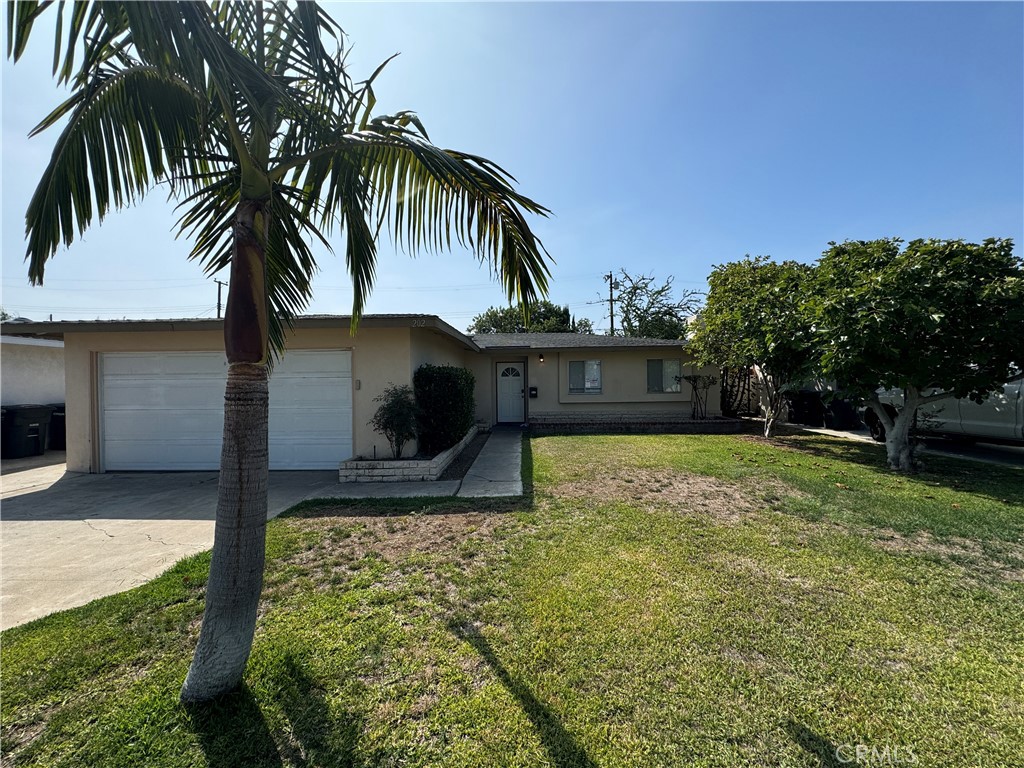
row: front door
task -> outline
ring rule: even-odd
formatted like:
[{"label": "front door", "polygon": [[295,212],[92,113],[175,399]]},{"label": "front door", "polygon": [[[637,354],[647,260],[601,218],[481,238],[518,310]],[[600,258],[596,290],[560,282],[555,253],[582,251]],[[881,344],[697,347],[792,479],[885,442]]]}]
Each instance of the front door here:
[{"label": "front door", "polygon": [[525,401],[524,396],[525,388],[524,365],[520,363],[500,363],[496,366],[497,374],[497,422],[502,423],[523,423],[525,416]]}]

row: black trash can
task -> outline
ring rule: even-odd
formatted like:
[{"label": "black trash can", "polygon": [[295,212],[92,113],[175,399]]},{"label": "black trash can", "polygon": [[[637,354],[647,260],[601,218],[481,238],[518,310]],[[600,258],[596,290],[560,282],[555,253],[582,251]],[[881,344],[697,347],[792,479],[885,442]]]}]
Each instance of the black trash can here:
[{"label": "black trash can", "polygon": [[825,423],[825,408],[820,392],[813,390],[803,390],[786,394],[789,402],[789,423],[818,427],[822,427]]},{"label": "black trash can", "polygon": [[66,450],[66,427],[65,404],[60,402],[59,404],[50,404],[47,406],[53,409],[50,419],[47,445],[46,450],[62,451]]},{"label": "black trash can", "polygon": [[848,401],[837,396],[828,405],[826,416],[826,426],[833,429],[840,430],[853,430],[860,427],[861,423],[854,406]]},{"label": "black trash can", "polygon": [[20,458],[35,455],[41,455],[45,452],[52,408],[44,405],[15,405],[6,407],[5,423],[7,427],[4,431],[0,452],[4,458]]}]

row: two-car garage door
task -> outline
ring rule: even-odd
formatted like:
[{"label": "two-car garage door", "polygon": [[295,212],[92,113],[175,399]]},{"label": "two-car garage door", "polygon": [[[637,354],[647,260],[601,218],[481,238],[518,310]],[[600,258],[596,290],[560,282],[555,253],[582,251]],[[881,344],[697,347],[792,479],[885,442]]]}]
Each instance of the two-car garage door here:
[{"label": "two-car garage door", "polygon": [[[223,353],[106,353],[100,357],[100,418],[102,466],[105,471],[130,470],[203,470],[219,468],[223,423],[223,400],[227,367]],[[350,351],[289,351],[275,367],[270,380],[269,451],[270,469],[335,469],[352,454],[352,380]]]}]

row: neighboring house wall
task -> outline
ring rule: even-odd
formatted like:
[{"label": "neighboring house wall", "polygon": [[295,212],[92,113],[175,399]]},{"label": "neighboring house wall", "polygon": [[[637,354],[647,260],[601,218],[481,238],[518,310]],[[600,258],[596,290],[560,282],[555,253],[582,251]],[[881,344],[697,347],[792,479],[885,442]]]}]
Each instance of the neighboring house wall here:
[{"label": "neighboring house wall", "polygon": [[0,340],[0,399],[3,405],[30,404],[52,404],[65,402],[65,366],[64,343],[59,341],[4,336]]}]

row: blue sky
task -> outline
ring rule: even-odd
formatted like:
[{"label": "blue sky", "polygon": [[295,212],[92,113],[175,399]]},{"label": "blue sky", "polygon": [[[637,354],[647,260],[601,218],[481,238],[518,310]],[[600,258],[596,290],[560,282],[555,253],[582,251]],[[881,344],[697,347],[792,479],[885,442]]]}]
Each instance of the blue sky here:
[{"label": "blue sky", "polygon": [[[362,78],[390,54],[401,52],[377,81],[378,111],[417,110],[435,143],[489,157],[517,176],[522,192],[553,210],[552,218],[532,222],[554,259],[550,298],[607,329],[604,274],[615,269],[675,278],[678,288],[701,289],[712,266],[754,254],[812,262],[830,242],[888,236],[980,239],[995,236],[1024,241],[1024,3],[582,3],[512,4],[326,4],[349,34],[351,72]],[[215,316],[216,287],[187,256],[189,243],[173,239],[174,207],[157,191],[136,208],[112,214],[49,264],[45,287],[29,288],[23,258],[23,213],[55,139],[53,132],[28,140],[25,135],[61,98],[49,74],[51,27],[44,27],[22,63],[3,62],[3,307],[32,319],[69,319]],[[431,312],[464,329],[474,315],[505,299],[488,272],[464,252],[410,258],[382,241],[377,284],[368,312]],[[352,297],[342,258],[322,251],[311,313],[346,313]]]}]

